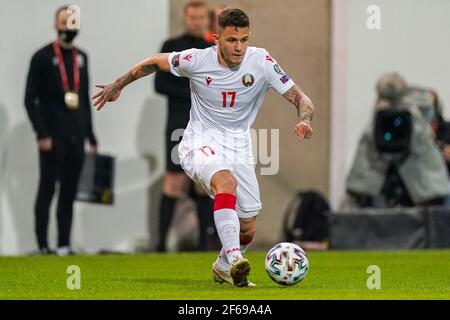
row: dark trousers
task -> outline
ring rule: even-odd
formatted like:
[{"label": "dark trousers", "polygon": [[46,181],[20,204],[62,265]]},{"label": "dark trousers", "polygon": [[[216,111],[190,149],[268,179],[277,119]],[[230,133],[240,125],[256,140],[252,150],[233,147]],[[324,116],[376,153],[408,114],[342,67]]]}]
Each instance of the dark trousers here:
[{"label": "dark trousers", "polygon": [[[199,195],[195,190],[193,182],[191,180],[190,198],[196,202],[197,208],[197,213],[199,228],[199,237],[197,250],[202,251],[211,249],[210,236],[216,238],[213,214],[213,200],[207,195]],[[177,199],[166,195],[163,193],[160,201],[159,224],[159,236],[157,248],[157,251],[162,252],[166,252],[166,241],[174,213]]]},{"label": "dark trousers", "polygon": [[73,211],[73,205],[77,190],[80,175],[84,158],[84,142],[63,142],[53,140],[53,149],[50,151],[40,151],[39,155],[40,173],[39,187],[35,204],[35,230],[39,248],[48,248],[47,235],[49,216],[49,210],[55,191],[55,185],[59,181],[59,196],[57,208],[58,247],[70,246],[70,239]]}]

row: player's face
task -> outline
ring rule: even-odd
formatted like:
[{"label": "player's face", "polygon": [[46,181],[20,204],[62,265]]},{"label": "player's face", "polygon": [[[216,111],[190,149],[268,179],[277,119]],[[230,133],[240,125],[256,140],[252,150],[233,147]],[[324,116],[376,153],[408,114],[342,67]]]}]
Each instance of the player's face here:
[{"label": "player's face", "polygon": [[187,33],[196,37],[202,37],[207,31],[209,27],[209,12],[206,6],[200,7],[188,7],[185,12],[184,17],[184,22]]},{"label": "player's face", "polygon": [[230,66],[235,66],[239,65],[242,61],[245,55],[248,45],[250,32],[248,27],[243,28],[233,27],[226,27],[225,29],[219,28],[219,34],[215,36],[215,41],[221,51],[222,57]]}]

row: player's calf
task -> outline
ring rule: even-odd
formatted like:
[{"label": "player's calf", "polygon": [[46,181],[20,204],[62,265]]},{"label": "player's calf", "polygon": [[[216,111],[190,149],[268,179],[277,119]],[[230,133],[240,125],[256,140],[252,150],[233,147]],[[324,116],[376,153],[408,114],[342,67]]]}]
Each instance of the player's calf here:
[{"label": "player's calf", "polygon": [[251,243],[256,232],[256,217],[252,217],[250,218],[240,218],[240,249],[242,254],[246,252],[250,244]]}]

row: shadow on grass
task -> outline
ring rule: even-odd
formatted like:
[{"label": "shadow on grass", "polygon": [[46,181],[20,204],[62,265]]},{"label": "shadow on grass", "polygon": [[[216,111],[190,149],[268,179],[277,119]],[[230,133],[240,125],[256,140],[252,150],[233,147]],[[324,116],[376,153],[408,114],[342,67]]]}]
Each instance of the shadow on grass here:
[{"label": "shadow on grass", "polygon": [[114,281],[146,284],[149,285],[157,285],[161,286],[166,285],[189,286],[210,285],[212,282],[212,280],[197,280],[193,279],[173,278],[131,278],[133,279],[127,278],[119,278]]},{"label": "shadow on grass", "polygon": [[[176,286],[179,288],[189,288],[193,287],[197,288],[201,287],[211,289],[216,289],[220,290],[229,289],[237,289],[227,284],[220,284],[216,283],[211,279],[204,279],[198,280],[194,279],[172,278],[119,278],[115,281],[143,284],[153,287],[154,286],[164,287],[162,286]],[[277,292],[295,290],[292,288],[296,286],[284,286],[272,285],[264,283],[259,283],[256,287],[252,288],[246,288],[242,290],[254,290],[258,291],[263,290],[275,290]]]}]

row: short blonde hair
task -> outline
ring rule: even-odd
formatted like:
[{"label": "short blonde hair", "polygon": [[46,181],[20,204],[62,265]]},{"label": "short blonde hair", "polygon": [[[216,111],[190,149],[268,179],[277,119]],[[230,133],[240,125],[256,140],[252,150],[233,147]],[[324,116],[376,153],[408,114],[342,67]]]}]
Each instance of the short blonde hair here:
[{"label": "short blonde hair", "polygon": [[194,1],[189,1],[189,2],[185,4],[183,13],[184,12],[185,14],[189,8],[199,8],[204,7],[208,9],[208,5],[203,1],[199,0],[192,0]]}]

